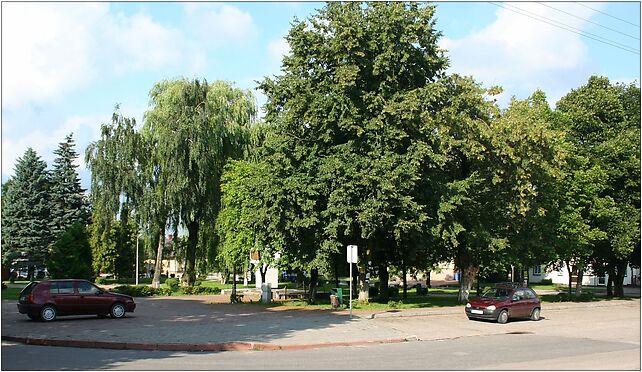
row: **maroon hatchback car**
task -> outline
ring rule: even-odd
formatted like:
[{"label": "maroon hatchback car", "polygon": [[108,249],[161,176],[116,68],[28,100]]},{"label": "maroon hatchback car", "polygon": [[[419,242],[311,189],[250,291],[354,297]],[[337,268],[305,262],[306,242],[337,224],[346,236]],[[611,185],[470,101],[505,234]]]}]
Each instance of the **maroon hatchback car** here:
[{"label": "maroon hatchback car", "polygon": [[477,299],[471,299],[466,305],[465,312],[469,319],[475,318],[480,319],[495,320],[499,323],[505,324],[509,318],[529,318],[535,321],[540,320],[541,304],[539,298],[532,289],[512,284],[497,284],[494,288],[484,293],[482,297]]},{"label": "maroon hatchback car", "polygon": [[32,282],[21,291],[17,306],[20,313],[25,314],[33,320],[53,321],[57,316],[72,315],[88,315],[95,314],[102,318],[109,314],[113,318],[123,318],[127,312],[134,312],[136,305],[132,297],[125,295],[108,292],[98,287],[86,280],[67,279],[65,280],[49,280],[38,282]]}]

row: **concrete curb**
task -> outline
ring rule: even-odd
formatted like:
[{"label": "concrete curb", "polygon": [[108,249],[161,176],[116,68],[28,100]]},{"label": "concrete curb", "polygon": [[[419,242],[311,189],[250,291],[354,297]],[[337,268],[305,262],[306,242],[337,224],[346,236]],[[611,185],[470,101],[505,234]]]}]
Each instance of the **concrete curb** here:
[{"label": "concrete curb", "polygon": [[227,351],[263,351],[286,350],[298,350],[329,347],[346,346],[356,346],[407,342],[419,340],[413,336],[402,338],[398,338],[378,340],[320,343],[312,344],[299,344],[285,345],[265,343],[244,342],[207,343],[201,344],[179,343],[150,343],[128,342],[95,341],[83,340],[65,340],[36,338],[13,336],[1,336],[2,340],[21,343],[29,345],[50,346],[85,348],[94,348],[128,350],[148,350],[171,351],[187,351],[191,352],[204,351],[216,352]]}]

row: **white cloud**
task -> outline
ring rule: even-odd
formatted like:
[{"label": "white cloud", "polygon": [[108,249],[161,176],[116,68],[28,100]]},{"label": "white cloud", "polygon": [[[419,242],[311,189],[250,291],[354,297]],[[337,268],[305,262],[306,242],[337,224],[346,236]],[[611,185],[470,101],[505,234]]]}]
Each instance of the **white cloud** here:
[{"label": "white cloud", "polygon": [[[569,32],[500,7],[496,13],[497,19],[488,26],[461,39],[443,38],[439,45],[447,50],[451,63],[450,71],[472,76],[488,85],[503,85],[510,94],[515,94],[514,89],[532,91],[555,83],[561,79],[574,79],[570,75],[583,75],[589,63],[587,49],[580,35]],[[585,27],[587,22],[576,18],[560,17],[561,13],[537,3],[505,3],[507,7],[518,8],[530,14],[557,20],[563,20],[568,25],[578,29]],[[554,7],[586,19],[590,18],[594,11],[573,3],[554,3]]]},{"label": "white cloud", "polygon": [[[204,71],[207,65],[205,54],[179,29],[161,24],[143,12],[130,15],[110,12],[109,3],[3,3],[2,22],[2,62],[3,76],[2,87],[4,108],[17,108],[29,103],[58,102],[64,95],[89,85],[100,78],[107,79],[116,74],[144,70],[155,70],[177,67],[195,74]],[[221,15],[226,17],[235,11],[226,8]]]},{"label": "white cloud", "polygon": [[106,123],[110,120],[110,116],[98,115],[93,115],[89,116],[73,116],[66,119],[62,125],[49,132],[45,131],[41,129],[35,130],[26,135],[16,139],[12,139],[5,135],[2,140],[2,170],[3,180],[11,176],[15,166],[16,160],[23,155],[27,148],[32,147],[48,165],[51,169],[55,156],[53,152],[69,133],[73,133],[73,138],[76,144],[76,151],[79,155],[76,164],[81,168],[85,168],[84,157],[84,151],[88,143],[99,138],[101,124]]},{"label": "white cloud", "polygon": [[238,8],[229,5],[205,3],[185,3],[184,7],[186,16],[186,23],[192,30],[194,34],[193,36],[215,46],[220,46],[226,44],[243,44],[254,40],[258,34],[257,28],[250,14],[242,11]]}]

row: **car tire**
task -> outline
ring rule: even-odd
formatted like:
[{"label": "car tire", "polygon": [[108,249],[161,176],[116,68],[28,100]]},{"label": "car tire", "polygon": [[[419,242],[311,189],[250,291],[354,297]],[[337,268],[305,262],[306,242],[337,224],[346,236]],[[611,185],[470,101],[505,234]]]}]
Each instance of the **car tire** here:
[{"label": "car tire", "polygon": [[497,321],[498,323],[502,324],[506,324],[508,321],[508,312],[507,310],[503,310],[498,314]]},{"label": "car tire", "polygon": [[110,314],[112,318],[117,319],[123,318],[125,316],[126,310],[125,305],[119,302],[118,302],[114,304],[113,304],[110,311]]},{"label": "car tire", "polygon": [[540,319],[541,312],[540,308],[534,308],[531,314],[530,319],[533,321],[539,321]]},{"label": "car tire", "polygon": [[49,322],[54,320],[55,319],[57,315],[57,311],[54,305],[46,305],[41,309],[40,314],[40,319],[45,322]]}]

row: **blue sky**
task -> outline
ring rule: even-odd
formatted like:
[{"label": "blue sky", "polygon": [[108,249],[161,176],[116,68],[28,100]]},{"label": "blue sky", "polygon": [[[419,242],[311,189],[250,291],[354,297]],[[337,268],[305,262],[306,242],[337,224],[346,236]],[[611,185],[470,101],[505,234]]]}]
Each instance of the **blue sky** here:
[{"label": "blue sky", "polygon": [[[139,124],[147,107],[149,89],[159,80],[183,76],[232,81],[240,88],[255,89],[255,81],[279,72],[281,57],[289,50],[284,38],[294,17],[305,19],[324,4],[311,2],[139,3],[5,3],[2,8],[2,183],[12,175],[15,161],[29,147],[33,147],[50,166],[54,157],[53,151],[69,132],[73,132],[78,152],[83,154],[88,143],[98,139],[100,125],[109,120],[115,104],[120,104],[123,115],[136,117]],[[437,2],[437,28],[444,34],[439,44],[449,51],[450,71],[472,76],[487,86],[500,84],[505,90],[499,101],[504,106],[511,97],[524,98],[539,88],[546,92],[552,105],[570,89],[580,86],[593,74],[604,75],[614,81],[631,82],[640,80],[640,2],[576,3],[547,2],[542,3]],[[545,20],[560,22],[576,32],[584,32],[639,51],[632,53],[547,24]],[[85,188],[89,187],[89,174],[81,158],[79,171]],[[257,101],[261,105],[266,99],[257,91]]]}]

